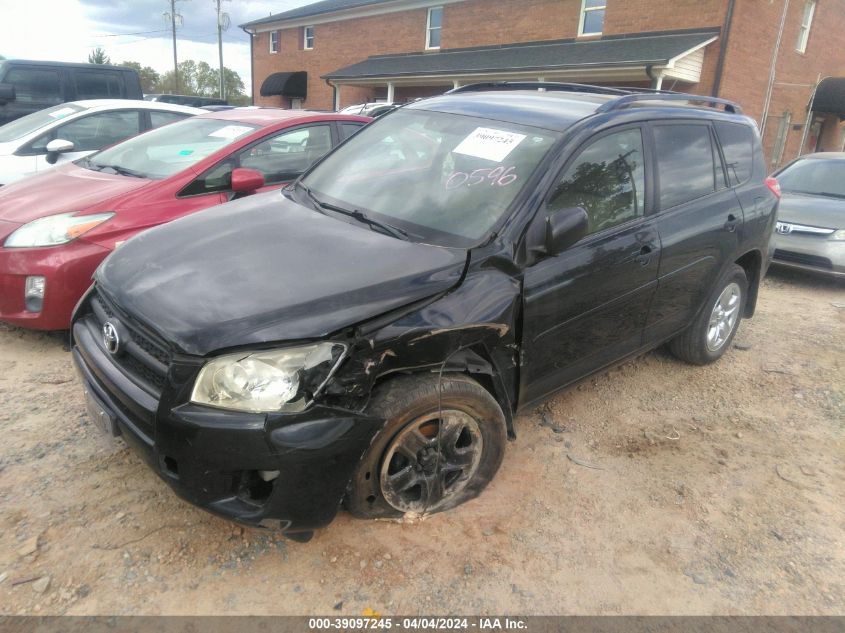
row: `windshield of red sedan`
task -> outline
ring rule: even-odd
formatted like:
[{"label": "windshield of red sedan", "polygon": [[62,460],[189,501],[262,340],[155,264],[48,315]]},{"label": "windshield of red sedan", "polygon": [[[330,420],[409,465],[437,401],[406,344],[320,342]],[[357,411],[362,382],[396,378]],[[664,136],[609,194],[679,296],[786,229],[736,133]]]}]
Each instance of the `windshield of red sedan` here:
[{"label": "windshield of red sedan", "polygon": [[302,181],[317,199],[396,227],[426,242],[448,246],[466,246],[478,241],[496,225],[559,137],[557,133],[544,129],[476,117],[415,109],[400,109],[365,127],[314,168]]},{"label": "windshield of red sedan", "polygon": [[164,179],[192,166],[210,155],[256,130],[256,126],[235,121],[204,118],[190,118],[161,127],[108,148],[78,163],[84,167],[96,170],[112,169],[117,173],[152,179]]}]

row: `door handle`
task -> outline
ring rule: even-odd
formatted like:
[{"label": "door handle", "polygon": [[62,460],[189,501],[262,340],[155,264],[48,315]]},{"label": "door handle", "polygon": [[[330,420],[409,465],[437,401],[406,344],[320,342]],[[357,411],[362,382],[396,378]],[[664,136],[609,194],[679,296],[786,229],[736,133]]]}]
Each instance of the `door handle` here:
[{"label": "door handle", "polygon": [[636,261],[639,265],[644,267],[648,265],[651,259],[652,249],[649,245],[644,245],[640,250],[635,253],[634,261]]},{"label": "door handle", "polygon": [[732,232],[736,231],[737,226],[739,222],[738,218],[732,214],[730,214],[727,220],[724,225],[724,229],[728,231],[728,232]]}]

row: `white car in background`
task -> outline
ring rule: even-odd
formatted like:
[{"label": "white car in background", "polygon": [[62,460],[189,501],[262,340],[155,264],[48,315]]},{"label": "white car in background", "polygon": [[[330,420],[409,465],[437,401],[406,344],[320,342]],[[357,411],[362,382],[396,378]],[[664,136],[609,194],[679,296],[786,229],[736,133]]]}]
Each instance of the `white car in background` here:
[{"label": "white car in background", "polygon": [[199,108],[148,101],[119,99],[103,99],[68,102],[35,112],[0,127],[0,187],[29,176],[80,158],[142,132],[191,116],[208,112]]}]

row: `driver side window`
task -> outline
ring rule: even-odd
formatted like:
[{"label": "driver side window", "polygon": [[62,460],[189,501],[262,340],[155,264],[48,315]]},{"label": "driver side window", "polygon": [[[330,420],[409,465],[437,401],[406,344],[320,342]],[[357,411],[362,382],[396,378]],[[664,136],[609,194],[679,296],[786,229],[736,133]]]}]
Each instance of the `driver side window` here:
[{"label": "driver side window", "polygon": [[546,204],[547,213],[551,214],[564,209],[582,207],[586,210],[588,218],[588,233],[594,233],[621,224],[644,214],[645,174],[642,134],[640,129],[634,128],[603,136],[588,146],[564,172]]},{"label": "driver side window", "polygon": [[58,127],[36,139],[28,146],[31,152],[40,154],[45,153],[47,144],[53,139],[63,139],[74,143],[74,151],[96,151],[140,133],[139,111],[135,110],[125,110],[97,113],[82,117]]},{"label": "driver side window", "polygon": [[331,131],[329,124],[321,124],[283,132],[244,149],[234,155],[227,158],[205,172],[184,189],[180,195],[185,196],[227,191],[231,184],[231,173],[237,167],[254,169],[262,173],[268,185],[294,180],[312,164],[332,148]]}]

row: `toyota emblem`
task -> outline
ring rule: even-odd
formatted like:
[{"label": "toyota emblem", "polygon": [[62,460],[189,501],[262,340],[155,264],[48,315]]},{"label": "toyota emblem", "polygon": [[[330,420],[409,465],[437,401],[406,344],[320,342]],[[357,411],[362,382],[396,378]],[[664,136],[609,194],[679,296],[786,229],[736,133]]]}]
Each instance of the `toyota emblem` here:
[{"label": "toyota emblem", "polygon": [[117,327],[111,322],[108,321],[103,324],[102,332],[104,347],[109,353],[113,355],[117,354],[120,348],[120,340]]}]

